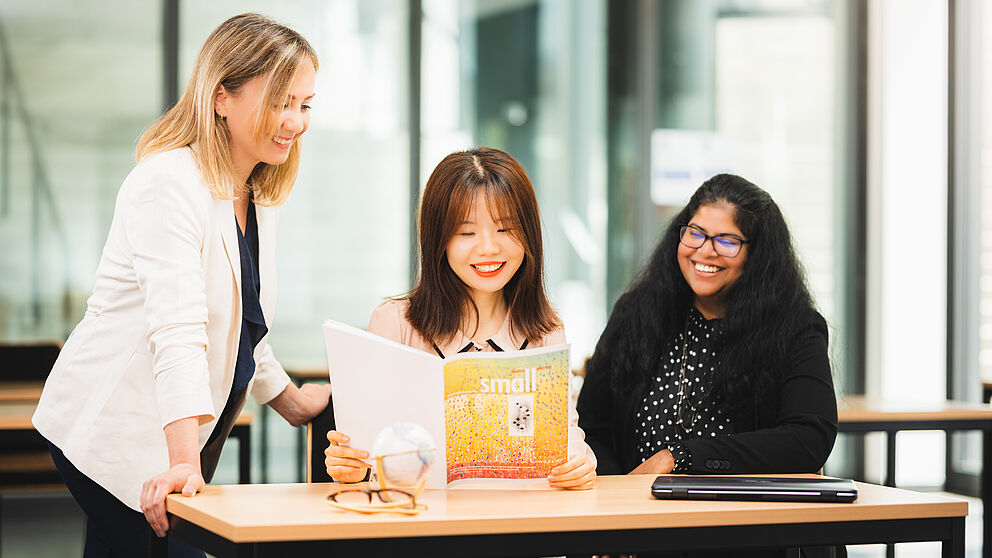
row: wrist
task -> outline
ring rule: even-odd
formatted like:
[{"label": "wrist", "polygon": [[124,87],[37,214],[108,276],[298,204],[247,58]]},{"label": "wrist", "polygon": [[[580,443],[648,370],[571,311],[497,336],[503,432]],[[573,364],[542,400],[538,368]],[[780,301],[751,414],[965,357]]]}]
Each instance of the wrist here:
[{"label": "wrist", "polygon": [[167,444],[170,469],[183,465],[191,465],[199,472],[200,462],[198,437],[199,417],[194,416],[176,420],[164,427],[164,432]]}]

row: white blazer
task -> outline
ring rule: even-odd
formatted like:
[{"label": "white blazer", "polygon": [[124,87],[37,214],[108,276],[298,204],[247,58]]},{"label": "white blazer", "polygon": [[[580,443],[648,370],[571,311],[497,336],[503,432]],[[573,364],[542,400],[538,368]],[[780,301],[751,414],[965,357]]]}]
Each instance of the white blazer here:
[{"label": "white blazer", "polygon": [[[199,443],[202,450],[226,402],[233,382],[242,319],[240,256],[233,202],[215,199],[203,183],[188,147],[146,157],[127,177],[119,191],[114,216],[84,317],[67,340],[49,376],[32,422],[39,432],[61,450],[76,468],[137,511],[143,481],[168,469],[169,460],[163,427],[177,419],[200,416]],[[271,328],[276,293],[275,244],[278,209],[256,206],[259,242],[260,301],[267,325]],[[259,404],[267,403],[287,386],[290,380],[273,355],[265,336],[253,351],[257,367],[250,391]]]}]

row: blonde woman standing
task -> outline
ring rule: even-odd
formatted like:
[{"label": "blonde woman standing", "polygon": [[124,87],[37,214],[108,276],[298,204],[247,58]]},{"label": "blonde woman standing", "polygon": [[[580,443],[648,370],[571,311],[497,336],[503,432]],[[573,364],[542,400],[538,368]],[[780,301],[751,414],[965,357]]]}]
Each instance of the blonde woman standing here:
[{"label": "blonde woman standing", "polygon": [[[133,556],[147,554],[151,532],[162,538],[168,529],[164,496],[175,491],[192,497],[212,477],[222,446],[249,393],[261,404],[268,403],[292,424],[301,425],[326,407],[330,390],[313,384],[295,387],[273,355],[266,339],[275,306],[275,243],[278,206],[287,198],[297,175],[300,153],[299,137],[307,130],[317,59],[311,45],[295,31],[252,13],[225,20],[207,39],[195,62],[192,75],[181,100],[142,135],[137,148],[137,164],[120,189],[110,230],[83,319],[69,337],[49,377],[32,422],[46,438],[60,474],[87,517],[86,556]],[[170,540],[170,556],[203,556],[202,552]]]}]

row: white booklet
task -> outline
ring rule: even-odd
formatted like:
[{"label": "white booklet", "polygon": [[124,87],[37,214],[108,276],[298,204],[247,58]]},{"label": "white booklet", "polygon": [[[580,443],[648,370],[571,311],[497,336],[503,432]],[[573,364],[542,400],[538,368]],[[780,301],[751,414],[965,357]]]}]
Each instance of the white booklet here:
[{"label": "white booklet", "polygon": [[438,489],[466,479],[485,479],[532,484],[547,477],[551,469],[566,460],[568,437],[569,381],[569,345],[562,345],[508,352],[464,352],[444,359],[330,319],[323,326],[327,353],[336,427],[351,438],[350,446],[370,451],[375,437],[384,428],[398,422],[414,422],[428,430],[437,446],[427,485]]}]

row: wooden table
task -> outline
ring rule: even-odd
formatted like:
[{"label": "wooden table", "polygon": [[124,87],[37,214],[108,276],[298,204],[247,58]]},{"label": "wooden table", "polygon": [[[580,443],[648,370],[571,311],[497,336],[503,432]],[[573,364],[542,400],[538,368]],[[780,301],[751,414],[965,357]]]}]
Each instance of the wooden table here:
[{"label": "wooden table", "polygon": [[[992,558],[992,467],[992,405],[947,401],[929,404],[894,402],[870,399],[862,396],[848,396],[838,401],[839,432],[847,433],[885,432],[887,445],[885,486],[895,486],[896,468],[896,433],[905,430],[939,430],[947,432],[977,430],[983,432],[983,452],[981,482],[981,497],[983,501],[983,557]],[[892,556],[891,548],[888,554]]]},{"label": "wooden table", "polygon": [[[0,382],[0,449],[4,449],[4,454],[0,458],[0,474],[16,471],[27,473],[32,477],[44,478],[45,482],[59,479],[48,472],[54,472],[54,465],[51,461],[45,440],[35,431],[30,419],[36,409],[43,385],[41,382]],[[254,419],[253,413],[243,412],[236,420],[229,437],[239,440],[239,482],[243,484],[250,483],[251,443],[250,427]],[[15,455],[6,451],[12,446],[31,449]]]},{"label": "wooden table", "polygon": [[[567,553],[636,552],[760,548],[770,544],[782,547],[805,545],[856,544],[941,540],[944,557],[964,557],[964,521],[968,503],[951,498],[859,483],[860,498],[854,504],[690,501],[659,501],[648,494],[654,475],[601,476],[594,491],[472,489],[426,490],[421,499],[429,508],[417,516],[365,515],[333,509],[324,498],[336,485],[327,483],[207,486],[200,495],[190,498],[174,494],[167,497],[167,508],[173,519],[172,535],[221,558],[237,556],[458,556],[559,555]],[[152,556],[165,556],[168,539],[156,539]]]},{"label": "wooden table", "polygon": [[0,402],[37,402],[40,398],[44,386],[44,382],[38,381],[0,381]]},{"label": "wooden table", "polygon": [[14,491],[62,488],[61,479],[56,470],[44,438],[36,432],[30,420],[37,405],[37,399],[6,398],[0,397],[0,486],[5,491]]},{"label": "wooden table", "polygon": [[298,383],[309,381],[329,381],[329,372],[326,366],[314,366],[312,367],[287,367],[286,370],[289,376]]}]

